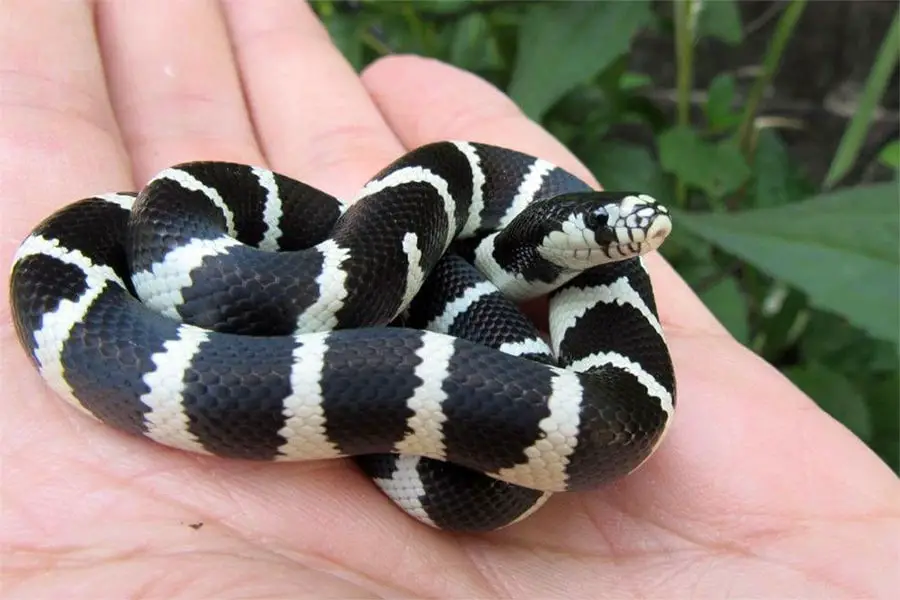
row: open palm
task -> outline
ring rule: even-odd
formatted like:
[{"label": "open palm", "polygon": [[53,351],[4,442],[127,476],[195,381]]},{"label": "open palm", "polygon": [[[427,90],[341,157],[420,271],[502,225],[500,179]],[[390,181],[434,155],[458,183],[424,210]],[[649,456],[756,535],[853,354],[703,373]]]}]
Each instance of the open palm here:
[{"label": "open palm", "polygon": [[[876,597],[897,584],[900,490],[896,478],[868,449],[765,363],[731,339],[677,275],[656,255],[648,260],[679,383],[676,421],[658,453],[634,475],[595,493],[557,495],[534,517],[497,533],[455,536],[422,526],[393,507],[348,461],[306,464],[260,464],[195,456],[129,437],[87,419],[48,392],[16,343],[7,303],[2,304],[2,519],[3,580],[9,597],[358,597],[362,596],[495,597]],[[3,256],[7,266],[19,241],[39,219],[65,203],[99,192],[134,189],[161,168],[185,160],[214,159],[263,164],[340,196],[349,197],[375,172],[408,149],[440,139],[467,139],[510,147],[544,157],[593,182],[591,176],[559,143],[521,115],[510,101],[483,81],[445,65],[412,56],[384,59],[357,78],[306,5],[288,1],[214,3],[197,1],[110,3],[10,0],[0,5],[0,191]]]}]

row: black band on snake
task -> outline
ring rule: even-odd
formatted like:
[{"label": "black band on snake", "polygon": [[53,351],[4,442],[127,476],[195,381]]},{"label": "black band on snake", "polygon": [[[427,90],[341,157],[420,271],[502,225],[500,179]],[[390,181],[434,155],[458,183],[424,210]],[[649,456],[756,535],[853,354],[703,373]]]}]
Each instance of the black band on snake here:
[{"label": "black band on snake", "polygon": [[[56,212],[36,227],[18,249],[11,273],[11,306],[20,341],[50,387],[81,410],[111,426],[183,450],[238,459],[282,461],[351,457],[407,514],[439,529],[481,531],[501,528],[528,516],[554,492],[590,490],[632,472],[655,451],[672,419],[675,402],[674,374],[642,255],[657,248],[671,230],[667,210],[643,193],[598,191],[546,161],[507,149],[470,142],[440,142],[413,149],[372,178],[354,199],[345,202],[295,180],[261,168],[222,162],[185,163],[162,171],[137,193],[114,193],[84,199]],[[517,309],[517,302],[550,294],[549,343]]]}]

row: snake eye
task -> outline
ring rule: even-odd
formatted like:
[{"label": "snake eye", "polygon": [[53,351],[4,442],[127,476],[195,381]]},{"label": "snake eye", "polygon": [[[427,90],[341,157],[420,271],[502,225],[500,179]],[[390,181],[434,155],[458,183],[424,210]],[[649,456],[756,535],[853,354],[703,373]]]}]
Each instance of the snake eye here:
[{"label": "snake eye", "polygon": [[587,224],[590,229],[597,230],[604,228],[608,225],[609,219],[609,215],[605,207],[601,206],[590,210],[588,214]]}]

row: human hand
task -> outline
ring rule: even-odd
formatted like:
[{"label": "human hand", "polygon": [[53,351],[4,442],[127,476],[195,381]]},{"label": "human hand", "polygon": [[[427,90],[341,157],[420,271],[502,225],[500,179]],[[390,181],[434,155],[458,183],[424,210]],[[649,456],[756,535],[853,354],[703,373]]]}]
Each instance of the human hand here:
[{"label": "human hand", "polygon": [[[405,516],[347,461],[309,464],[259,464],[195,456],[131,438],[85,418],[48,392],[16,343],[7,303],[3,303],[3,580],[9,597],[240,596],[347,597],[391,595],[457,597],[872,597],[886,595],[896,577],[900,489],[895,476],[860,442],[769,366],[731,338],[659,255],[647,257],[678,380],[676,420],[657,454],[636,473],[596,493],[558,494],[532,518],[505,530],[486,535],[453,535],[432,530]],[[267,166],[342,197],[349,197],[374,173],[407,149],[440,139],[470,139],[541,155],[593,183],[593,178],[560,144],[520,114],[509,100],[481,80],[437,62],[401,56],[379,61],[358,78],[335,50],[308,7],[289,1],[209,3],[183,2],[105,3],[17,0],[0,6],[0,190],[6,263],[30,228],[49,212],[77,198],[106,191],[134,189],[164,166],[195,159],[228,160]]]}]

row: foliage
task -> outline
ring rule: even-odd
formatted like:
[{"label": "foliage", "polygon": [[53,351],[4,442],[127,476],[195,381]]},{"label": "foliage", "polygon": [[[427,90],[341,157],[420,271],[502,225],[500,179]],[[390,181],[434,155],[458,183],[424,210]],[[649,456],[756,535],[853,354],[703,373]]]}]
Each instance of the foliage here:
[{"label": "foliage", "polygon": [[[897,171],[900,154],[896,140],[878,154],[878,162],[894,170],[893,181],[869,185],[843,185],[842,180],[857,161],[869,124],[899,57],[900,27],[896,16],[871,70],[859,108],[846,129],[825,181],[812,181],[793,160],[780,131],[760,115],[764,94],[781,62],[807,3],[803,0],[787,1],[774,27],[756,79],[744,100],[739,99],[734,75],[723,71],[702,91],[693,84],[694,48],[704,37],[733,46],[743,42],[744,29],[735,0],[680,0],[658,4],[643,0],[596,2],[530,2],[483,0],[388,2],[372,1],[322,1],[313,3],[339,48],[358,70],[387,53],[414,53],[438,58],[480,75],[506,91],[526,113],[563,141],[608,188],[639,189],[663,199],[674,211],[675,232],[661,251],[736,338],[773,364],[878,453],[894,470],[900,470],[898,390],[900,386],[898,363],[900,284]],[[643,32],[671,36],[677,80],[677,108],[671,117],[651,98],[652,78],[629,69],[629,54]],[[648,143],[627,142],[614,133],[625,126],[647,132]],[[691,115],[689,100],[695,91],[706,92],[702,115]]]}]

